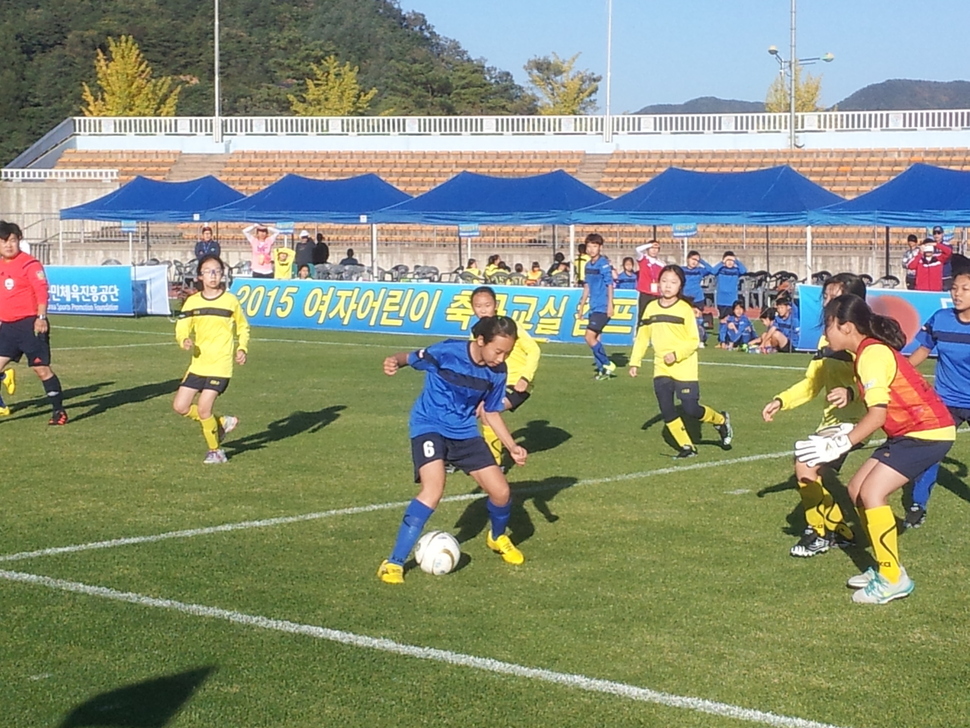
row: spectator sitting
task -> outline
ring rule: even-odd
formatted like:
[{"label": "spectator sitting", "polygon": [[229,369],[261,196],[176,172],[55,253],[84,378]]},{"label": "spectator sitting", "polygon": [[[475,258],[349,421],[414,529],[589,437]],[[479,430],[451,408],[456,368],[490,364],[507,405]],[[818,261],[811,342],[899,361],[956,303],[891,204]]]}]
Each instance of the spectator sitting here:
[{"label": "spectator sitting", "polygon": [[945,268],[947,263],[952,255],[952,247],[937,245],[932,238],[926,238],[922,247],[921,254],[912,259],[908,265],[909,269],[915,272],[915,290],[922,291],[942,291],[945,277]]},{"label": "spectator sitting", "polygon": [[758,347],[761,353],[772,353],[776,351],[788,353],[793,352],[798,340],[800,331],[799,312],[789,296],[781,295],[775,300],[774,316],[764,334],[750,343],[750,347]]},{"label": "spectator sitting", "polygon": [[464,271],[480,278],[484,279],[482,272],[479,268],[476,259],[469,258],[467,262]]},{"label": "spectator sitting", "polygon": [[734,305],[738,298],[740,276],[748,272],[746,267],[738,260],[732,251],[725,251],[722,257],[722,261],[714,266],[711,270],[716,279],[715,305],[718,309],[719,318],[723,319],[733,312]]},{"label": "spectator sitting", "polygon": [[730,314],[724,318],[720,325],[719,340],[722,348],[729,349],[739,348],[744,349],[756,338],[756,333],[749,319],[745,314],[744,304],[740,301],[736,301]]},{"label": "spectator sitting", "polygon": [[322,233],[318,233],[316,237],[316,243],[313,250],[312,261],[312,265],[328,264],[330,254],[329,247],[324,241]]},{"label": "spectator sitting", "polygon": [[586,243],[582,243],[577,246],[577,256],[574,262],[577,272],[577,284],[581,286],[584,284],[584,279],[586,264],[592,259],[587,253]]},{"label": "spectator sitting", "polygon": [[311,279],[310,269],[309,265],[304,264],[298,267],[297,278],[301,280]]},{"label": "spectator sitting", "polygon": [[201,228],[200,235],[200,240],[196,243],[194,251],[195,256],[198,262],[208,256],[221,257],[221,246],[213,237],[213,232],[211,227],[207,225]]},{"label": "spectator sitting", "polygon": [[515,264],[514,265],[514,273],[522,275],[525,275],[524,267],[522,263],[517,263]]},{"label": "spectator sitting", "polygon": [[354,251],[352,248],[348,248],[346,257],[340,261],[340,265],[345,266],[359,266],[360,264],[358,260],[354,256]]},{"label": "spectator sitting", "polygon": [[532,286],[538,285],[543,276],[543,272],[538,261],[532,261],[531,270],[527,273],[526,280],[526,284]]},{"label": "spectator sitting", "polygon": [[618,271],[614,271],[615,283],[615,289],[622,290],[636,290],[638,277],[634,265],[634,261],[632,257],[624,257],[622,263],[622,268]]},{"label": "spectator sitting", "polygon": [[301,231],[299,241],[295,246],[295,251],[294,262],[298,269],[300,266],[313,264],[313,257],[315,245],[309,232],[305,229]]},{"label": "spectator sitting", "polygon": [[559,265],[565,262],[565,256],[563,252],[558,252],[554,254],[554,259],[547,271],[547,274],[551,276],[552,275],[560,270]]}]

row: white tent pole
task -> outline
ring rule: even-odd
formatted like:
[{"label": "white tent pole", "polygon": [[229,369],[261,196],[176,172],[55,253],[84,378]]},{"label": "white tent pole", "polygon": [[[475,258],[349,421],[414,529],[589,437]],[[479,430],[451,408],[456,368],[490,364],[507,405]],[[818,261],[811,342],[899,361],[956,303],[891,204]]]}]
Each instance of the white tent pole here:
[{"label": "white tent pole", "polygon": [[371,245],[372,267],[372,275],[375,282],[378,278],[378,266],[377,257],[378,235],[377,224],[371,224]]},{"label": "white tent pole", "polygon": [[570,285],[575,284],[578,280],[577,275],[578,275],[575,269],[576,265],[576,254],[575,231],[575,225],[570,223],[569,230],[570,244],[569,275]]},{"label": "white tent pole", "polygon": [[812,227],[807,225],[806,230],[806,281],[810,283],[813,272],[813,250]]},{"label": "white tent pole", "polygon": [[133,250],[133,233],[129,232],[128,234],[129,252],[129,265],[134,267]]},{"label": "white tent pole", "polygon": [[64,265],[63,235],[63,221],[59,219],[58,241],[59,259],[59,265]]}]

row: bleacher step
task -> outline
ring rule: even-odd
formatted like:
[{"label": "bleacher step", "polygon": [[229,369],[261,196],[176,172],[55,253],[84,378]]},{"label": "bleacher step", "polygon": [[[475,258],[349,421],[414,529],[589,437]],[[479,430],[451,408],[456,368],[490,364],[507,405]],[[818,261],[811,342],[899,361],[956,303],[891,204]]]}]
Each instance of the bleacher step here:
[{"label": "bleacher step", "polygon": [[229,154],[195,154],[181,153],[165,177],[166,181],[187,181],[210,175],[220,177],[228,161]]}]

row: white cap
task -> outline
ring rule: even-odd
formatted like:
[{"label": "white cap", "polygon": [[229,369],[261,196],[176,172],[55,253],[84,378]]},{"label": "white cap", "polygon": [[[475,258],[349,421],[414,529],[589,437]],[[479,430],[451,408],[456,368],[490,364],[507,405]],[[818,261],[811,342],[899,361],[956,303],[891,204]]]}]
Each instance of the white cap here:
[{"label": "white cap", "polygon": [[935,244],[925,244],[921,246],[922,248],[922,252],[927,253],[934,253],[936,249]]},{"label": "white cap", "polygon": [[310,237],[310,232],[305,229],[303,229],[300,233],[300,237]]}]

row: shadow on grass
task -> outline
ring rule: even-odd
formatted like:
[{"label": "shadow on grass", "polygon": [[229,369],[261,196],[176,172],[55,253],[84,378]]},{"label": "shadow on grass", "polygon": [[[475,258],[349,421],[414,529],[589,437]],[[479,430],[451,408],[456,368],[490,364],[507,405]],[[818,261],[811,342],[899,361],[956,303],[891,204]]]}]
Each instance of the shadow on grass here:
[{"label": "shadow on grass", "polygon": [[[554,523],[559,520],[559,516],[553,513],[549,504],[562,491],[574,486],[578,481],[575,477],[554,476],[540,481],[523,481],[512,484],[512,511],[509,525],[512,539],[516,544],[522,544],[535,534],[535,526],[529,513],[524,507],[527,502],[531,501],[536,509],[548,523]],[[473,539],[490,526],[484,493],[482,498],[470,502],[454,525],[458,531],[455,535],[461,544]]]},{"label": "shadow on grass", "polygon": [[65,399],[65,406],[70,410],[86,407],[91,407],[87,411],[72,416],[72,421],[75,422],[100,415],[108,411],[124,405],[134,404],[144,402],[160,396],[174,395],[177,389],[181,379],[173,379],[165,381],[140,385],[134,387],[107,392],[84,401],[77,402],[71,391],[66,392]]},{"label": "shadow on grass", "polygon": [[530,454],[554,449],[564,443],[572,437],[571,433],[555,426],[551,426],[548,420],[532,420],[523,427],[518,429],[512,433],[514,439],[520,443]]},{"label": "shadow on grass", "polygon": [[172,720],[216,668],[212,665],[172,675],[148,680],[97,695],[74,709],[62,722],[58,728],[78,728],[100,726],[110,726],[120,728],[163,728]]},{"label": "shadow on grass", "polygon": [[[50,403],[46,395],[41,395],[28,400],[16,401],[7,396],[6,403],[18,419],[23,419],[35,417],[49,416]],[[77,398],[89,395],[114,384],[114,381],[106,381],[80,387],[71,388],[64,391],[63,398],[66,408],[70,409]],[[18,374],[17,385],[17,393],[22,392],[30,386],[35,386],[38,393],[43,392],[41,383],[31,372],[30,377]],[[36,410],[40,410],[23,414],[23,410]]]},{"label": "shadow on grass", "polygon": [[609,356],[610,361],[615,364],[619,368],[624,368],[628,366],[629,362],[629,355],[626,353],[620,352],[616,352]]},{"label": "shadow on grass", "polygon": [[346,409],[346,405],[334,405],[317,411],[297,411],[287,416],[269,423],[265,430],[225,443],[224,448],[230,456],[249,451],[262,449],[271,443],[283,440],[304,433],[314,433],[334,422],[340,415],[339,413]]}]

